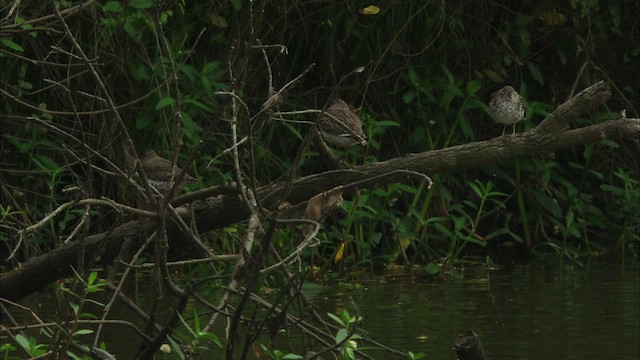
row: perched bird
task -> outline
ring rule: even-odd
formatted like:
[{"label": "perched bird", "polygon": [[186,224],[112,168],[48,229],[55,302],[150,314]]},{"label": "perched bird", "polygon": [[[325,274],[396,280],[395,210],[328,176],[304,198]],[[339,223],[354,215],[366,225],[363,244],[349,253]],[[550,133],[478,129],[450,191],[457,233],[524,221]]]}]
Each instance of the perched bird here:
[{"label": "perched bird", "polygon": [[507,125],[513,125],[513,134],[515,134],[515,124],[520,121],[524,120],[525,110],[525,105],[523,99],[515,90],[512,86],[505,86],[491,95],[492,97],[489,103],[490,110],[490,114],[494,121],[504,125],[502,136],[504,135]]},{"label": "perched bird", "polygon": [[[167,184],[171,178],[172,168],[175,178],[181,173],[182,169],[177,166],[174,166],[172,162],[159,156],[154,150],[149,149],[144,154],[142,161],[142,165],[150,185],[154,187],[159,191],[165,191],[167,188]],[[179,186],[195,182],[197,180],[187,173],[185,173]]]},{"label": "perched bird", "polygon": [[366,145],[368,137],[364,134],[361,121],[358,117],[344,101],[336,98],[326,111],[318,116],[316,123],[322,137],[329,144],[340,147],[349,147],[357,144]]}]

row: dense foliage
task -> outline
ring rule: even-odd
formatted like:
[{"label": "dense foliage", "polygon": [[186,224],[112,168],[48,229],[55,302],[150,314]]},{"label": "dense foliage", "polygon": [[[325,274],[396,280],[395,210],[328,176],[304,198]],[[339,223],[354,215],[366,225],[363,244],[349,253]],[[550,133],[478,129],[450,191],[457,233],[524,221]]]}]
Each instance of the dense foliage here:
[{"label": "dense foliage", "polygon": [[[496,6],[489,2],[461,3],[400,2],[371,15],[361,3],[352,7],[342,2],[259,2],[252,11],[243,1],[162,3],[149,0],[123,3],[113,1],[72,9],[67,17],[71,31],[99,72],[139,152],[151,147],[169,157],[176,144],[183,144],[179,158],[184,162],[197,147],[197,158],[190,168],[209,186],[229,179],[231,166],[220,153],[232,145],[228,119],[228,98],[215,93],[233,87],[247,104],[240,117],[254,115],[268,96],[268,75],[276,90],[316,63],[280,104],[281,111],[321,107],[333,91],[359,108],[371,141],[368,147],[349,151],[349,161],[358,164],[498,136],[500,128],[488,119],[485,104],[490,94],[504,84],[512,84],[526,97],[528,110],[524,131],[534,126],[560,103],[597,79],[607,79],[615,90],[608,109],[579,121],[587,123],[615,117],[622,108],[635,117],[638,107],[640,46],[635,35],[637,4],[626,2],[573,1],[562,5],[523,3]],[[329,227],[324,243],[334,249],[336,236],[355,245],[345,258],[356,262],[396,253],[399,244],[421,262],[453,252],[468,240],[493,247],[514,242],[527,251],[546,248],[572,256],[601,251],[623,252],[638,241],[638,183],[637,142],[603,142],[457,174],[439,174],[431,191],[403,185],[363,192]],[[10,13],[7,5],[2,34],[3,90],[3,219],[5,230],[24,228],[71,197],[61,191],[69,185],[80,184],[87,197],[121,198],[120,183],[78,161],[92,148],[119,161],[118,129],[104,99],[94,95],[98,86],[79,58],[66,51],[70,43],[51,24],[55,22],[50,3],[34,3]],[[267,184],[285,173],[309,125],[274,120],[253,139],[258,186]],[[20,260],[55,245],[80,218],[83,210],[72,209],[57,218],[49,228],[20,249]],[[84,230],[90,233],[111,227],[117,216],[104,210]],[[312,148],[303,167],[306,173],[324,170]],[[15,246],[16,237],[3,231],[3,253]],[[364,65],[364,73],[350,76],[336,88],[341,77]],[[239,134],[248,134],[249,120],[241,117]],[[301,115],[296,120],[313,121],[313,117]],[[178,79],[174,87],[170,77],[174,70]],[[269,59],[267,64],[260,50],[261,43]]]},{"label": "dense foliage", "polygon": [[[378,12],[363,1],[252,1],[183,1],[136,0],[132,1],[89,1],[81,6],[69,1],[3,3],[1,32],[2,86],[0,241],[3,264],[9,267],[59,246],[64,240],[110,230],[128,217],[108,207],[67,207],[53,217],[47,226],[25,237],[18,231],[40,221],[62,204],[84,198],[108,198],[124,204],[136,204],[122,178],[110,171],[106,158],[121,169],[131,169],[125,157],[127,133],[139,154],[149,147],[168,158],[174,155],[199,181],[190,191],[234,180],[234,165],[227,154],[234,143],[233,126],[240,138],[250,134],[251,157],[243,153],[242,172],[252,187],[269,184],[287,174],[316,114],[275,115],[261,124],[260,109],[273,93],[300,75],[299,80],[276,103],[279,112],[322,108],[332,94],[337,94],[358,109],[369,139],[368,146],[349,149],[340,155],[354,165],[496,137],[503,129],[489,119],[486,105],[491,93],[509,83],[527,99],[526,121],[517,128],[519,132],[533,128],[561,103],[600,79],[609,82],[613,92],[608,107],[579,120],[575,126],[618,118],[624,108],[628,117],[637,117],[640,106],[640,44],[638,40],[638,2],[579,0],[565,2],[415,1],[382,2]],[[636,254],[640,238],[640,173],[638,140],[605,141],[457,173],[433,174],[434,185],[427,190],[424,181],[361,191],[328,217],[318,246],[305,255],[321,266],[352,270],[396,262],[427,264],[430,273],[444,270],[463,254],[483,255],[489,261],[511,261],[515,257],[552,253],[579,263],[587,256],[614,252],[621,258]],[[242,223],[215,233],[208,244],[218,254],[236,252],[235,240],[248,224]],[[305,154],[300,173],[307,174],[327,169],[312,145]],[[285,229],[275,236],[278,247],[296,247]],[[73,37],[68,36],[59,17],[64,18]],[[344,315],[345,327],[349,332],[349,314]],[[87,56],[75,51],[74,40]],[[114,114],[116,108],[124,128]]]}]

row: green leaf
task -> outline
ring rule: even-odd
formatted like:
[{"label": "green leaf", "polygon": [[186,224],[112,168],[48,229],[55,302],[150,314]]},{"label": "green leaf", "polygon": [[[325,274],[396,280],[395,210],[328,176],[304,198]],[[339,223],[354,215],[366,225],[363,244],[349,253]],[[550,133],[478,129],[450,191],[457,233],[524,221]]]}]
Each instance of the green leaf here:
[{"label": "green leaf", "polygon": [[464,114],[463,112],[458,112],[456,116],[456,120],[459,125],[461,130],[465,137],[465,138],[470,139],[474,138],[474,133],[469,120]]},{"label": "green leaf", "polygon": [[395,121],[389,120],[384,120],[376,122],[376,125],[382,127],[387,127],[396,126],[394,127],[400,126],[400,123]]},{"label": "green leaf", "polygon": [[472,80],[467,83],[467,93],[470,95],[475,95],[481,88],[481,82],[477,80]]},{"label": "green leaf", "polygon": [[562,215],[562,211],[560,207],[556,201],[555,201],[546,194],[541,192],[540,191],[537,195],[537,199],[540,204],[556,218],[560,218]]},{"label": "green leaf", "polygon": [[620,196],[620,195],[624,194],[624,190],[622,188],[615,186],[607,184],[601,184],[600,187],[601,190],[612,193],[612,194]]},{"label": "green leaf", "polygon": [[296,128],[290,125],[291,124],[284,122],[286,123],[283,123],[285,127],[293,133],[295,137],[296,137],[301,140],[303,139],[302,135],[301,134]]},{"label": "green leaf", "polygon": [[534,63],[530,62],[526,62],[532,77],[535,80],[542,85],[544,85],[544,80],[541,72],[537,66]]},{"label": "green leaf", "polygon": [[0,38],[0,43],[9,48],[18,52],[24,52],[24,50],[21,46],[10,39],[5,37],[1,37],[3,38]]},{"label": "green leaf", "polygon": [[118,1],[109,1],[102,6],[104,7],[102,7],[105,12],[116,13],[120,11],[121,11],[122,7],[121,3]]},{"label": "green leaf", "polygon": [[419,85],[419,81],[417,73],[415,70],[416,69],[412,66],[409,66],[407,75],[408,75],[409,80],[413,86],[418,87]]},{"label": "green leaf", "polygon": [[616,142],[612,140],[603,140],[598,143],[604,145],[605,145],[610,147],[616,149],[620,148],[620,145]]},{"label": "green leaf", "polygon": [[433,262],[429,262],[426,267],[425,269],[428,274],[433,275],[437,274],[439,273],[441,269],[441,265]]},{"label": "green leaf", "polygon": [[444,64],[440,64],[440,66],[442,70],[447,78],[448,82],[451,84],[455,84],[455,79],[453,75]]},{"label": "green leaf", "polygon": [[169,96],[166,96],[161,99],[160,99],[155,108],[155,110],[159,110],[165,107],[170,105],[174,105],[176,102],[176,100]]},{"label": "green leaf", "polygon": [[69,303],[69,305],[72,309],[74,314],[76,314],[77,316],[79,308],[78,304],[74,303]]},{"label": "green leaf", "polygon": [[230,1],[232,4],[235,11],[239,11],[242,7],[242,0],[230,0]]},{"label": "green leaf", "polygon": [[131,8],[142,9],[146,9],[150,8],[154,6],[154,1],[152,0],[128,0],[128,4]]},{"label": "green leaf", "polygon": [[73,336],[80,335],[86,335],[93,334],[94,332],[93,330],[89,329],[81,329],[73,333]]},{"label": "green leaf", "polygon": [[136,117],[135,125],[137,129],[144,129],[148,127],[152,122],[152,120],[150,117],[146,116],[138,116],[140,117]]},{"label": "green leaf", "polygon": [[402,98],[405,104],[409,104],[410,103],[415,99],[416,95],[417,94],[413,91],[408,91],[403,94]]},{"label": "green leaf", "polygon": [[18,333],[15,337],[19,345],[25,349],[30,349],[29,339],[28,341],[23,335],[19,334]]},{"label": "green leaf", "polygon": [[33,87],[34,86],[30,83],[21,79],[18,79],[18,84],[20,88],[27,90],[31,90]]},{"label": "green leaf", "polygon": [[54,160],[49,157],[45,155],[39,155],[36,157],[34,157],[34,161],[38,166],[41,170],[49,172],[56,173],[60,172],[62,169]]},{"label": "green leaf", "polygon": [[283,356],[282,359],[291,360],[303,359],[304,357],[299,355],[293,354],[287,354]]},{"label": "green leaf", "polygon": [[[185,99],[182,103],[186,105],[189,104],[187,105],[192,105],[204,111],[209,113],[213,113],[213,109],[201,102],[193,99]],[[187,108],[186,106],[184,107]]]},{"label": "green leaf", "polygon": [[182,112],[181,121],[183,126],[182,131],[190,140],[195,141],[200,140],[197,133],[204,130],[195,122],[194,122],[190,114],[186,112]]},{"label": "green leaf", "polygon": [[481,190],[479,185],[474,182],[469,182],[468,185],[481,199],[484,198],[484,195],[482,190]]},{"label": "green leaf", "polygon": [[336,334],[335,338],[335,342],[338,343],[342,342],[343,340],[347,338],[348,334],[347,330],[345,329],[340,329]]},{"label": "green leaf", "polygon": [[200,320],[199,317],[197,310],[197,309],[194,308],[193,311],[194,317],[194,330],[196,334],[201,334]]},{"label": "green leaf", "polygon": [[490,78],[492,82],[497,83],[502,83],[505,81],[503,77],[495,71],[486,69],[488,70],[484,70],[485,75]]},{"label": "green leaf", "polygon": [[167,339],[171,346],[171,347],[177,354],[180,359],[185,359],[185,355],[181,348],[181,347],[171,336],[167,336]]},{"label": "green leaf", "polygon": [[585,150],[583,152],[583,158],[587,160],[592,156],[594,146],[592,145],[594,144],[589,144],[591,145],[586,146]]},{"label": "green leaf", "polygon": [[227,28],[230,26],[225,18],[219,15],[215,14],[210,14],[209,18],[212,24],[217,27],[223,29]]},{"label": "green leaf", "polygon": [[337,316],[331,313],[327,313],[327,315],[341,326],[343,326],[345,325],[341,319]]},{"label": "green leaf", "polygon": [[96,279],[97,279],[98,275],[99,274],[95,271],[92,271],[89,276],[87,280],[87,284],[90,286],[94,284]]},{"label": "green leaf", "polygon": [[129,64],[130,71],[135,81],[145,82],[151,80],[151,72],[147,66],[141,62],[133,62],[132,60]]}]

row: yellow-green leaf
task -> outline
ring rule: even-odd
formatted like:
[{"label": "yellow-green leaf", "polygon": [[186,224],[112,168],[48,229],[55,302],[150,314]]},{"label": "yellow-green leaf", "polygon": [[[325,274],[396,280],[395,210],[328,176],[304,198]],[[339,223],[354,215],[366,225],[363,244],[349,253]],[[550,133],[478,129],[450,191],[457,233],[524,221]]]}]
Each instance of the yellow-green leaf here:
[{"label": "yellow-green leaf", "polygon": [[216,14],[211,14],[210,17],[211,23],[215,26],[219,28],[226,28],[229,26],[227,21],[226,20],[226,19]]},{"label": "yellow-green leaf", "polygon": [[375,15],[379,13],[380,12],[380,8],[376,6],[372,5],[370,5],[360,10],[360,13],[364,15]]},{"label": "yellow-green leaf", "polygon": [[564,24],[567,20],[566,16],[561,13],[559,13],[554,10],[554,11],[545,12],[540,15],[540,19],[547,25],[552,26],[560,26]]}]

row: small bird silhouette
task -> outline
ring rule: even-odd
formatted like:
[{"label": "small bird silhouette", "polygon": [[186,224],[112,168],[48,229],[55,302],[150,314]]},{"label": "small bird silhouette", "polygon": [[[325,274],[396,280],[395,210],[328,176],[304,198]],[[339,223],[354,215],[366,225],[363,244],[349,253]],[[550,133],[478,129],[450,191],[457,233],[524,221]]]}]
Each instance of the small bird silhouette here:
[{"label": "small bird silhouette", "polygon": [[340,99],[335,99],[329,108],[317,118],[316,123],[323,139],[329,144],[340,147],[349,147],[357,144],[366,145],[367,141],[367,137],[362,128],[362,123],[358,117],[351,109],[347,103]]},{"label": "small bird silhouette", "polygon": [[492,97],[489,103],[490,110],[490,114],[494,121],[504,125],[502,136],[504,135],[506,130],[506,125],[513,125],[513,134],[515,134],[515,124],[520,121],[524,120],[525,110],[525,105],[523,99],[515,90],[512,86],[505,86],[491,95]]},{"label": "small bird silhouette", "polygon": [[[149,149],[144,154],[142,161],[142,165],[150,185],[154,187],[159,191],[165,191],[167,188],[167,184],[171,178],[171,174],[173,170],[174,177],[176,177],[181,173],[182,169],[178,166],[174,166],[171,161],[161,157],[153,150]],[[179,186],[195,182],[197,180],[187,173],[185,173]]]}]

